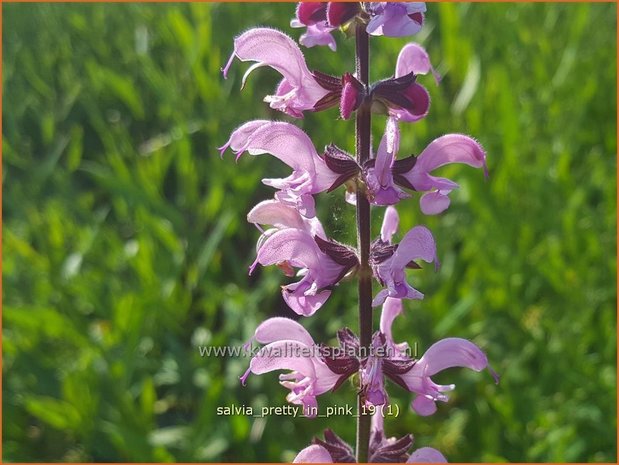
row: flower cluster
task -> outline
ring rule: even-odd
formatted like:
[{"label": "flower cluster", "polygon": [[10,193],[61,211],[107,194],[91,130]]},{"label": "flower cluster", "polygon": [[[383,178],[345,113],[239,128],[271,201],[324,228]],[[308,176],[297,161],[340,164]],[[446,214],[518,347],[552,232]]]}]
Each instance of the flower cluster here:
[{"label": "flower cluster", "polygon": [[[347,119],[363,109],[386,116],[385,131],[374,153],[363,162],[332,143],[319,152],[304,131],[289,121],[252,120],[238,127],[219,150],[222,157],[229,148],[236,156],[270,154],[288,166],[292,171],[288,177],[261,180],[275,191],[272,199],[259,202],[246,217],[260,232],[250,273],[258,266],[277,265],[292,282],[282,287],[282,296],[287,305],[300,316],[309,317],[324,306],[337,285],[363,270],[369,270],[380,288],[371,299],[371,307],[382,307],[380,327],[371,337],[371,345],[364,347],[351,329],[344,328],[337,332],[338,348],[318,344],[299,322],[280,317],[267,319],[255,331],[252,341],[263,345],[240,380],[245,384],[249,375],[285,370],[279,377],[280,384],[288,390],[287,402],[303,406],[306,417],[317,415],[317,397],[342,386],[345,380],[355,374],[359,396],[365,405],[388,405],[386,378],[415,395],[410,407],[421,416],[434,414],[437,401],[446,402],[455,385],[438,385],[430,377],[450,367],[466,367],[478,372],[489,367],[485,354],[473,342],[458,338],[443,339],[430,346],[420,359],[410,357],[408,343],[393,341],[392,325],[403,309],[403,299],[423,300],[424,295],[409,282],[406,270],[421,270],[421,261],[439,267],[436,244],[430,229],[419,224],[394,241],[400,223],[395,205],[418,191],[421,213],[436,216],[450,207],[449,193],[459,186],[454,181],[433,175],[436,169],[453,162],[483,169],[487,176],[485,151],[477,141],[462,134],[448,134],[431,141],[419,155],[398,158],[402,123],[415,123],[427,115],[430,105],[429,93],[417,78],[430,72],[438,84],[440,79],[423,47],[413,42],[402,47],[392,76],[371,84],[347,71],[339,77],[309,68],[299,46],[287,35],[272,28],[254,28],[234,39],[234,50],[222,72],[227,78],[234,60],[254,62],[242,76],[242,88],[253,69],[268,66],[283,75],[273,94],[263,97],[270,107],[294,118],[303,118],[305,114],[339,107],[340,118]],[[322,45],[336,51],[335,29],[370,35],[396,37],[414,34],[422,28],[426,8],[424,3],[358,3],[316,2],[298,4],[291,26],[307,28],[298,42],[307,47]],[[316,195],[334,191],[344,185],[348,203],[366,202],[374,206],[385,206],[382,227],[363,260],[359,249],[339,242],[328,235],[317,216]],[[385,437],[382,418],[375,414],[368,447],[368,461],[435,462],[446,460],[437,450],[422,448],[409,455],[413,440],[411,435],[398,439]],[[328,429],[324,440],[318,439],[295,458],[299,462],[355,462],[352,448]]]}]

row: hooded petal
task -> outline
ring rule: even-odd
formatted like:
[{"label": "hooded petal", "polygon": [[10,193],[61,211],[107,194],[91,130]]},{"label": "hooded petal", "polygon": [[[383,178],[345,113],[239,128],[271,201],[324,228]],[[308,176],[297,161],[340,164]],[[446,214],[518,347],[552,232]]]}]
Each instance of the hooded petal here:
[{"label": "hooded petal", "polygon": [[436,245],[433,236],[429,229],[424,226],[416,226],[409,231],[400,242],[397,249],[392,258],[391,265],[391,269],[402,269],[413,260],[421,259],[429,263],[433,262],[437,264],[436,249]]},{"label": "hooded petal", "polygon": [[430,377],[443,370],[454,367],[463,367],[478,371],[488,368],[495,379],[498,383],[498,376],[490,369],[486,355],[474,344],[467,340],[459,338],[446,338],[432,345],[410,371],[400,376],[410,391],[415,392],[417,395],[412,404],[413,409],[419,414],[425,416],[433,414],[436,410],[435,401],[447,401],[448,397],[443,393],[454,389],[456,385],[441,385],[434,383]]},{"label": "hooded petal", "polygon": [[280,202],[294,207],[304,216],[310,218],[315,216],[313,194],[327,190],[338,176],[327,167],[325,162],[317,153],[309,137],[299,128],[289,123],[283,122],[267,122],[260,121],[247,123],[236,130],[232,135],[229,142],[223,148],[230,146],[234,148],[239,156],[245,150],[252,155],[271,154],[292,168],[293,172],[289,177],[282,179],[263,179],[263,183],[280,190],[274,195]]},{"label": "hooded petal", "polygon": [[237,158],[246,150],[249,138],[261,127],[270,124],[272,121],[264,120],[253,120],[244,124],[233,131],[228,141],[222,146],[218,148],[221,157],[229,147],[237,154]]},{"label": "hooded petal", "polygon": [[302,343],[312,348],[315,344],[311,336],[304,327],[292,319],[280,317],[274,317],[266,320],[257,327],[255,331],[254,337],[257,342],[264,344],[268,344],[276,341],[288,339]]},{"label": "hooded petal", "polygon": [[447,368],[456,367],[464,367],[479,372],[488,366],[488,361],[486,356],[477,345],[467,340],[459,338],[447,338],[439,341],[432,345],[425,353],[418,363],[426,366],[426,375],[431,376]]},{"label": "hooded petal", "polygon": [[311,347],[294,340],[279,340],[263,347],[252,359],[250,363],[250,371],[255,374],[258,375],[277,370],[288,370],[297,372],[306,377],[311,379],[315,379],[315,371],[311,358],[306,355],[311,352]]},{"label": "hooded petal", "polygon": [[[269,28],[253,28],[238,36],[234,41],[234,55],[242,61],[254,61],[260,64],[272,67],[285,77],[293,86],[300,86],[304,77],[310,74],[301,51],[292,39],[282,32]],[[227,66],[224,73],[226,77]]]},{"label": "hooded petal", "polygon": [[319,270],[322,265],[323,255],[313,239],[309,234],[301,230],[295,229],[285,229],[275,233],[268,238],[260,249],[257,259],[258,263],[264,266],[276,264],[284,262],[289,262],[296,267]]},{"label": "hooded petal", "polygon": [[292,463],[333,463],[333,459],[326,449],[320,445],[313,444],[300,451],[294,459]]},{"label": "hooded petal", "polygon": [[248,139],[246,146],[246,150],[252,155],[257,155],[267,153],[271,154],[295,170],[302,170],[313,174],[315,172],[314,165],[315,161],[319,158],[311,140],[306,133],[296,126],[285,122],[270,122],[270,123],[259,126]]},{"label": "hooded petal", "polygon": [[[444,184],[437,186],[437,181],[450,181],[432,177],[428,174],[435,169],[451,163],[462,163],[477,168],[485,168],[486,164],[486,155],[481,145],[471,138],[467,136],[459,134],[450,134],[438,138],[431,142],[422,152],[417,158],[417,162],[409,173],[403,174],[411,183],[418,190],[426,191],[435,188],[447,188]],[[451,182],[452,189],[458,185]]]},{"label": "hooded petal", "polygon": [[433,448],[429,447],[423,447],[413,452],[407,461],[407,463],[447,463],[446,458],[437,450]]},{"label": "hooded petal", "polygon": [[416,43],[409,43],[402,48],[398,56],[396,64],[395,75],[396,78],[407,75],[412,72],[416,75],[424,75],[431,71],[434,76],[436,81],[440,81],[440,76],[435,71],[431,64],[429,56],[425,49],[420,45]]},{"label": "hooded petal", "polygon": [[259,202],[248,214],[247,217],[248,222],[258,225],[271,225],[278,229],[292,228],[306,231],[313,236],[317,235],[325,239],[326,237],[324,230],[318,218],[308,218],[304,217],[292,206],[282,203],[276,199]]},{"label": "hooded petal", "polygon": [[258,67],[268,66],[278,71],[284,78],[291,91],[285,94],[278,94],[274,96],[267,96],[264,100],[270,103],[272,108],[287,112],[293,116],[304,110],[311,110],[315,103],[328,93],[318,84],[307,67],[302,52],[293,40],[282,32],[269,28],[254,28],[238,36],[234,42],[234,51],[226,65],[222,70],[225,78],[235,56],[242,61],[253,61],[258,62],[247,70],[243,78],[243,84],[251,72]]}]

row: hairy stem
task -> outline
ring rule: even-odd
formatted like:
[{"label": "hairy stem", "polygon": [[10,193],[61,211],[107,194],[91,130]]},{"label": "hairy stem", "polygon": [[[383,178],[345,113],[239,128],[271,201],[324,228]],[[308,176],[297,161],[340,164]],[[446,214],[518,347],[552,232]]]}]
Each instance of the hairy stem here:
[{"label": "hairy stem", "polygon": [[[369,260],[371,236],[370,205],[365,194],[365,186],[358,184],[356,206],[357,226],[357,239],[360,262],[358,288],[359,310],[359,330],[361,347],[370,347],[372,333],[372,277]],[[371,134],[371,115],[370,102],[364,101],[358,109],[356,115],[356,157],[360,166],[370,158]],[[369,37],[365,30],[365,25],[357,23],[356,32],[356,78],[366,86],[369,80]],[[363,401],[362,396],[358,394],[358,414],[356,438],[356,446],[357,462],[362,463],[368,461],[368,453],[371,419],[370,415],[363,415]]]}]

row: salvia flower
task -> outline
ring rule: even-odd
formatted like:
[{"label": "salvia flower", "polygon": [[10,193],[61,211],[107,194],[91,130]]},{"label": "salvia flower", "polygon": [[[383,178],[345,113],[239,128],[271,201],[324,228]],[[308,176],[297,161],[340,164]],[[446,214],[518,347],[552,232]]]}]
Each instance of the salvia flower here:
[{"label": "salvia flower", "polygon": [[393,297],[401,299],[423,299],[423,294],[411,286],[406,280],[405,268],[420,268],[414,260],[420,259],[428,263],[434,263],[438,268],[438,260],[436,254],[436,245],[430,230],[424,226],[417,226],[408,231],[398,245],[391,244],[391,236],[397,227],[398,218],[394,208],[385,213],[381,237],[372,244],[370,262],[375,277],[384,287],[375,297],[372,302],[373,306],[381,305],[387,297]]},{"label": "salvia flower", "polygon": [[424,2],[371,2],[367,4],[366,9],[371,18],[366,29],[368,34],[378,36],[401,37],[415,34],[419,32],[423,25],[426,6]]},{"label": "salvia flower", "polygon": [[265,321],[256,329],[252,340],[265,345],[251,360],[249,368],[241,378],[241,383],[245,384],[250,373],[258,375],[277,370],[290,370],[290,372],[279,376],[280,384],[291,391],[286,398],[288,402],[303,406],[303,410],[307,417],[315,416],[317,409],[317,402],[316,397],[332,389],[339,378],[338,374],[332,372],[322,360],[317,356],[318,350],[311,335],[298,323],[290,319],[279,317],[274,317]]},{"label": "salvia flower", "polygon": [[[262,201],[257,205],[247,214],[247,221],[255,225],[262,234],[258,242],[258,249],[267,237],[276,231],[290,228],[303,230],[307,232],[312,236],[319,236],[325,239],[327,238],[322,225],[317,217],[309,218],[304,217],[295,208],[283,203],[276,199]],[[260,225],[269,225],[273,227],[265,230]]]},{"label": "salvia flower", "polygon": [[329,93],[316,79],[314,75],[308,68],[301,50],[291,38],[282,32],[269,28],[253,28],[234,39],[234,50],[226,65],[222,70],[225,78],[235,57],[243,61],[256,61],[245,73],[242,80],[242,87],[251,72],[259,67],[268,66],[282,74],[283,79],[279,84],[274,95],[269,95],[264,98],[265,102],[269,103],[271,108],[276,109],[298,118],[303,117],[303,111],[314,109],[314,105]]},{"label": "salvia flower", "polygon": [[448,396],[444,393],[454,389],[455,385],[438,385],[432,381],[431,376],[450,367],[465,367],[479,372],[487,367],[497,383],[499,378],[489,366],[486,355],[472,342],[459,338],[446,338],[432,345],[419,360],[411,358],[408,343],[395,343],[392,334],[392,326],[396,317],[402,313],[402,300],[390,297],[385,300],[382,308],[379,331],[374,333],[369,353],[361,353],[358,338],[347,328],[337,332],[341,347],[350,347],[355,350],[339,352],[337,357],[322,357],[323,361],[331,370],[341,375],[337,383],[337,387],[358,368],[360,376],[360,393],[365,404],[377,406],[388,404],[388,397],[384,384],[385,377],[416,395],[411,406],[418,414],[425,416],[433,414],[436,410],[435,401],[447,402]]},{"label": "salvia flower", "polygon": [[339,176],[328,168],[323,158],[319,156],[307,134],[297,127],[289,123],[258,120],[249,122],[234,130],[228,142],[219,149],[223,153],[228,147],[237,154],[237,158],[246,151],[252,155],[256,155],[268,153],[274,156],[292,168],[294,173],[283,179],[262,179],[263,184],[279,189],[275,196],[281,203],[295,207],[304,217],[315,217],[315,209],[314,194],[326,191]]},{"label": "salvia flower", "polygon": [[371,93],[375,103],[380,103],[387,108],[387,113],[398,121],[415,122],[425,117],[429,111],[430,97],[426,88],[417,82],[417,76],[431,72],[434,76],[436,83],[440,82],[440,76],[433,68],[426,50],[421,45],[414,43],[409,43],[402,48],[397,59],[394,77],[380,81],[373,85]]},{"label": "salvia flower", "polygon": [[[257,242],[256,251],[258,252],[268,237],[277,231],[290,228],[302,230],[310,234],[312,237],[318,236],[326,240],[326,236],[322,225],[317,217],[309,218],[304,217],[295,208],[285,204],[276,199],[259,202],[248,214],[247,217],[248,222],[254,224],[262,234]],[[283,262],[276,265],[288,276],[294,276],[294,268],[287,262]],[[271,227],[265,230],[261,225],[270,225]]]},{"label": "salvia flower", "polygon": [[410,74],[411,72],[417,75],[425,75],[430,72],[431,72],[437,84],[440,82],[441,78],[440,74],[436,72],[430,61],[428,53],[421,45],[412,42],[405,45],[400,51],[396,62],[395,75],[396,78]]},{"label": "salvia flower", "polygon": [[298,28],[307,27],[306,32],[300,37],[299,42],[303,45],[309,48],[317,45],[327,45],[331,50],[335,51],[337,47],[335,40],[331,33],[337,28],[344,25],[348,22],[360,11],[360,7],[359,3],[347,2],[348,3],[336,2],[300,2],[297,6],[295,18],[290,23],[291,27]]},{"label": "salvia flower", "polygon": [[[390,378],[417,395],[410,406],[419,414],[425,416],[433,414],[436,410],[436,401],[447,402],[448,396],[444,393],[454,389],[456,385],[439,385],[432,381],[432,376],[448,368],[457,367],[464,367],[479,372],[487,367],[498,384],[498,376],[490,367],[486,356],[480,348],[470,341],[459,338],[445,338],[432,345],[419,360],[413,361],[411,368],[407,371]],[[400,357],[403,361],[408,359],[406,352],[406,347],[395,343],[391,335],[391,327],[395,318],[402,312],[402,300],[388,298],[383,306],[381,317],[381,333],[386,335],[387,344],[400,351]]]},{"label": "salvia flower", "polygon": [[420,206],[423,213],[429,215],[439,214],[448,208],[450,201],[448,194],[460,185],[448,179],[434,176],[430,174],[434,170],[451,163],[461,163],[477,168],[483,168],[487,177],[486,153],[480,144],[470,137],[460,134],[448,134],[433,140],[417,157],[413,156],[404,159],[396,160],[400,137],[397,125],[393,119],[389,119],[385,133],[378,149],[376,158],[369,163],[364,171],[366,185],[368,186],[368,199],[375,205],[392,205],[409,196],[402,188],[424,192],[420,200]]},{"label": "salvia flower", "polygon": [[258,263],[264,266],[271,265],[279,265],[286,269],[293,267],[301,270],[296,274],[302,277],[299,281],[282,287],[282,296],[289,307],[299,315],[308,316],[312,315],[323,305],[330,295],[332,288],[358,264],[358,259],[354,251],[341,244],[334,243],[316,236],[312,236],[305,230],[288,228],[276,232],[270,235],[259,247],[256,260],[250,268],[250,273]]}]

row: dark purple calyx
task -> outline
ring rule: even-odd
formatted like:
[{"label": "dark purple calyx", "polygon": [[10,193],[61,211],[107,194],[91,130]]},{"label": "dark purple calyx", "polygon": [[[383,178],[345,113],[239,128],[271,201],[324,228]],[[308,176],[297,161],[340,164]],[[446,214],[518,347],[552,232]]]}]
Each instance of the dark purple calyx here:
[{"label": "dark purple calyx", "polygon": [[361,12],[360,4],[356,2],[329,2],[326,11],[326,17],[328,25],[332,27],[338,27],[345,24],[354,18],[357,14]]},{"label": "dark purple calyx", "polygon": [[355,176],[360,172],[360,167],[351,155],[335,146],[334,144],[330,144],[325,149],[323,157],[328,168],[339,176],[329,188],[326,192],[331,192]]},{"label": "dark purple calyx", "polygon": [[326,95],[316,102],[313,108],[313,111],[320,111],[339,105],[340,103],[342,92],[342,78],[334,76],[314,70],[312,74],[317,83],[323,88],[329,92]]},{"label": "dark purple calyx", "polygon": [[369,462],[376,463],[406,463],[409,456],[408,451],[413,446],[413,437],[409,434],[394,441],[393,440],[387,441],[384,437],[384,433],[381,431],[373,431],[370,441],[369,452]]},{"label": "dark purple calyx", "polygon": [[300,2],[297,6],[296,15],[298,20],[303,24],[307,26],[312,25],[327,19],[327,2]]},{"label": "dark purple calyx", "polygon": [[349,328],[343,328],[338,331],[337,335],[339,347],[320,346],[321,358],[332,372],[340,376],[331,391],[336,390],[352,375],[359,371],[360,364],[357,355],[359,348],[359,340]]},{"label": "dark purple calyx", "polygon": [[342,77],[342,90],[340,104],[340,114],[343,119],[348,119],[354,111],[358,109],[366,96],[366,87],[350,73],[345,73]]},{"label": "dark purple calyx", "polygon": [[382,80],[374,84],[371,89],[370,94],[373,98],[383,101],[387,106],[402,108],[411,111],[415,111],[415,102],[411,101],[408,90],[415,84],[417,76],[412,72],[408,74],[397,78],[393,78]]},{"label": "dark purple calyx", "polygon": [[395,160],[392,166],[391,170],[393,177],[395,183],[401,186],[411,190],[416,190],[412,184],[405,176],[405,174],[411,171],[415,165],[417,160],[415,156],[412,155],[406,158]]},{"label": "dark purple calyx", "polygon": [[315,437],[312,442],[325,448],[328,452],[335,463],[354,463],[356,462],[352,448],[329,428],[324,431],[324,440]]}]

